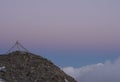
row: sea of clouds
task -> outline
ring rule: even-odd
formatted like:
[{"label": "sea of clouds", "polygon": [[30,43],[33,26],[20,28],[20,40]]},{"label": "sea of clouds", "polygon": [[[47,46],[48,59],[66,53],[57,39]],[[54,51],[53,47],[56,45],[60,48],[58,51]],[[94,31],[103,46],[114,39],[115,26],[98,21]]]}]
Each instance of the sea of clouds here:
[{"label": "sea of clouds", "polygon": [[78,68],[71,67],[67,67],[63,68],[63,71],[69,75],[73,77],[78,81],[76,82],[120,82],[120,58],[119,58],[113,62],[109,61],[104,62],[106,63],[101,63],[90,65],[85,66]]}]

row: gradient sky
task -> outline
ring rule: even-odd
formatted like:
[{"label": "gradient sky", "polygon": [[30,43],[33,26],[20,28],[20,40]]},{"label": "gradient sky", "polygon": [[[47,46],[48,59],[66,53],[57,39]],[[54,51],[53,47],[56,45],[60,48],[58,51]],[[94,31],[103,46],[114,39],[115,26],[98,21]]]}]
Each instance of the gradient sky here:
[{"label": "gradient sky", "polygon": [[[111,59],[112,60],[119,56],[120,52],[120,1],[118,0],[0,0],[0,52],[2,53],[4,52],[18,40],[26,46],[30,51],[41,54],[46,57],[49,58],[58,65],[63,66],[71,65],[75,66],[79,66],[100,62]],[[73,61],[72,63],[69,61]]]}]

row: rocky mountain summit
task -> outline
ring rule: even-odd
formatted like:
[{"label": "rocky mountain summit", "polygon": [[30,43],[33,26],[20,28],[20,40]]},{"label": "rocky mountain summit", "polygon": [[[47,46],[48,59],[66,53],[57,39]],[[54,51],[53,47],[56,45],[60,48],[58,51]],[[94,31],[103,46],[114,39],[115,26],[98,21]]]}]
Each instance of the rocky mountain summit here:
[{"label": "rocky mountain summit", "polygon": [[55,65],[50,61],[45,58],[42,57],[38,55],[33,54],[28,52],[22,51],[14,51],[12,52],[11,52],[7,54],[0,55],[0,82],[76,82],[73,78],[63,72],[60,68]]}]

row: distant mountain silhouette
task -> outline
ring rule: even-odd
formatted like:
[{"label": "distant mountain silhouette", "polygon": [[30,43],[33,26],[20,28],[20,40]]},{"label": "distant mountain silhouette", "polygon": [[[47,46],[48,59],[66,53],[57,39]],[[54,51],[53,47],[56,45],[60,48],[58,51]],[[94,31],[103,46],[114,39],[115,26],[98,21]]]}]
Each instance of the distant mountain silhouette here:
[{"label": "distant mountain silhouette", "polygon": [[60,68],[55,65],[50,61],[45,58],[42,57],[28,52],[22,51],[14,51],[7,54],[1,55],[0,56],[0,82],[76,82],[73,78],[63,72]]}]

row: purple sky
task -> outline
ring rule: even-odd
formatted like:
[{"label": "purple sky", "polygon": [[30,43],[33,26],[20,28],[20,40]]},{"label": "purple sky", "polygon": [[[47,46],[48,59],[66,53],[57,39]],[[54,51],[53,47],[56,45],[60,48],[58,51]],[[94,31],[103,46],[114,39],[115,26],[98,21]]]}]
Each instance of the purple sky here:
[{"label": "purple sky", "polygon": [[37,52],[40,50],[44,50],[59,51],[67,52],[74,51],[72,52],[84,51],[88,52],[97,51],[95,52],[103,51],[107,52],[112,51],[116,52],[120,50],[120,1],[118,0],[0,0],[0,49],[6,48],[6,49],[11,45],[17,40],[21,41],[21,43],[23,43],[30,49],[36,50]]}]

